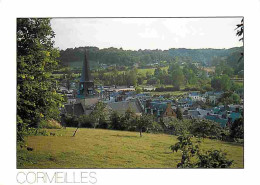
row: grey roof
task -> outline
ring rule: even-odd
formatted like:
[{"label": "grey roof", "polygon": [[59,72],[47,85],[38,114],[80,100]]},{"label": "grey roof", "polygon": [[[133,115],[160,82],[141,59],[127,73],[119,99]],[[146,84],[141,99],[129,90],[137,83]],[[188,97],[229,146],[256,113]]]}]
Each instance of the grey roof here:
[{"label": "grey roof", "polygon": [[199,111],[195,110],[188,110],[188,115],[189,115],[195,118],[198,118],[200,115]]},{"label": "grey roof", "polygon": [[129,101],[113,102],[109,102],[107,105],[114,111],[118,112],[120,114],[125,114],[125,113],[129,108],[135,113],[142,113],[141,107],[138,104],[136,100],[134,101]]},{"label": "grey roof", "polygon": [[69,104],[65,105],[65,110],[67,114],[73,115],[73,114],[77,116],[83,115],[84,113],[84,109],[81,103],[78,103],[74,104]]}]

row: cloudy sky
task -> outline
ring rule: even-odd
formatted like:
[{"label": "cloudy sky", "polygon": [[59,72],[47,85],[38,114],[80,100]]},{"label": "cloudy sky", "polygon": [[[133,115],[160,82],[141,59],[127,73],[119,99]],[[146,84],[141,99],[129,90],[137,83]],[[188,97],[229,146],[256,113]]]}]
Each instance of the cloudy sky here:
[{"label": "cloudy sky", "polygon": [[243,45],[236,36],[236,24],[240,23],[241,18],[55,18],[51,20],[52,27],[56,34],[55,41],[55,46],[61,49],[71,48],[83,46],[95,46],[101,48],[105,48],[112,47],[135,50],[142,49],[163,49],[161,50],[172,48],[229,48]]}]

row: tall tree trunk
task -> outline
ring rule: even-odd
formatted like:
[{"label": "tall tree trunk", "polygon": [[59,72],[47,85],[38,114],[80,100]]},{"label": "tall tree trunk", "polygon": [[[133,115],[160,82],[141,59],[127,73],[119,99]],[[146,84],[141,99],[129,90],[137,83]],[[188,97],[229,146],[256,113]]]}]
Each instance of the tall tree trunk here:
[{"label": "tall tree trunk", "polygon": [[140,137],[142,137],[142,129],[140,129]]}]

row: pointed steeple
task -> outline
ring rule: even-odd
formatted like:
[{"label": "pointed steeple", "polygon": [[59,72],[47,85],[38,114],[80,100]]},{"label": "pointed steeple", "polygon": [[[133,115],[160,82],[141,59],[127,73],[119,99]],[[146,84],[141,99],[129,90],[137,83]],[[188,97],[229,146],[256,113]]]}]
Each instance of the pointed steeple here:
[{"label": "pointed steeple", "polygon": [[90,67],[88,59],[88,52],[86,48],[84,58],[82,72],[81,77],[79,85],[79,96],[88,97],[88,96],[92,96],[94,93],[94,82],[90,72]]},{"label": "pointed steeple", "polygon": [[88,51],[89,50],[85,49],[85,54],[83,64],[82,73],[81,77],[80,82],[92,82],[93,80],[91,75],[89,62],[88,57]]}]

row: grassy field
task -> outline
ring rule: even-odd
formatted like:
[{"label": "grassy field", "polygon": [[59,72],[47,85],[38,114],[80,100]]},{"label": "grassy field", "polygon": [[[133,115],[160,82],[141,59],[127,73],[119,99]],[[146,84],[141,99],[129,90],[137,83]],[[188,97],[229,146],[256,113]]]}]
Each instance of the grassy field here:
[{"label": "grassy field", "polygon": [[[17,148],[17,156],[19,159],[23,159],[23,163],[18,162],[17,167],[20,168],[176,168],[177,163],[180,162],[181,152],[173,153],[169,147],[177,142],[177,137],[163,134],[152,134],[144,133],[142,138],[137,132],[118,131],[97,129],[90,129],[80,128],[75,137],[70,137],[73,135],[75,128],[69,128],[65,129],[50,129],[50,131],[57,134],[54,136],[31,136],[27,138],[27,145],[35,149],[29,152],[25,149]],[[203,149],[212,149],[210,148],[221,149],[228,153],[228,158],[234,160],[233,168],[243,168],[243,146],[237,144],[224,142],[215,140],[204,139],[202,146]]]},{"label": "grassy field", "polygon": [[162,95],[169,94],[173,96],[175,96],[184,95],[188,93],[189,92],[181,91],[166,91],[164,92],[148,92],[152,95]]}]

